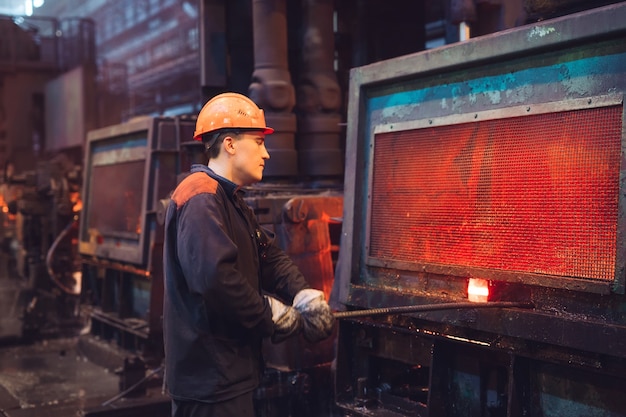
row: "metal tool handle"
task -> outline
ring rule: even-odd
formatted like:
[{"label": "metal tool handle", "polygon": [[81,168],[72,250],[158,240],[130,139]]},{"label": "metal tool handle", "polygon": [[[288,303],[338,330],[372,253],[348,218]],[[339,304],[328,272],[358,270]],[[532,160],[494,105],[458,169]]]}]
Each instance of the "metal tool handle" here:
[{"label": "metal tool handle", "polygon": [[430,311],[452,309],[494,308],[510,308],[514,307],[523,308],[534,308],[533,302],[458,302],[456,303],[442,303],[392,307],[361,310],[334,312],[334,318],[339,319],[368,316],[408,313]]}]

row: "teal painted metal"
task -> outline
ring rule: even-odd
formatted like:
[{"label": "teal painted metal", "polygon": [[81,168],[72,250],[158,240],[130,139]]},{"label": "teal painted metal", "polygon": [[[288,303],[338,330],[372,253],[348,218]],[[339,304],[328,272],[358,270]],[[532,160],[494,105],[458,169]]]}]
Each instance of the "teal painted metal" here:
[{"label": "teal painted metal", "polygon": [[[415,82],[415,88],[404,91],[394,91],[392,83],[389,94],[383,89],[381,95],[374,95],[365,102],[373,124],[391,123],[406,120],[408,115],[419,118],[438,117],[453,114],[519,105],[551,101],[558,97],[559,100],[598,96],[626,90],[626,77],[624,73],[626,62],[626,52],[609,55],[588,57],[539,67],[515,69],[508,65],[493,65],[484,71],[498,72],[494,75],[480,76],[457,81],[434,84],[439,76]],[[462,70],[449,78],[457,78],[468,71]]]}]

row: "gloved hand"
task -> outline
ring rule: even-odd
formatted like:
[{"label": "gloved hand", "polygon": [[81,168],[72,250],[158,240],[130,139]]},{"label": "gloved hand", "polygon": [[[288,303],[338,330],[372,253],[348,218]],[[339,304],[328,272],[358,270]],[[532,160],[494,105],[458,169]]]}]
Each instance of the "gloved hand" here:
[{"label": "gloved hand", "polygon": [[272,318],[274,325],[274,332],[271,338],[273,343],[278,343],[283,341],[293,335],[297,334],[302,328],[302,319],[298,311],[292,307],[284,304],[277,299],[270,296],[265,296],[268,302],[272,312]]},{"label": "gloved hand", "polygon": [[335,319],[330,307],[326,301],[323,292],[315,289],[305,289],[298,292],[294,298],[293,307],[300,313],[303,323],[303,334],[306,340],[312,343],[315,343],[327,338],[332,334]]}]

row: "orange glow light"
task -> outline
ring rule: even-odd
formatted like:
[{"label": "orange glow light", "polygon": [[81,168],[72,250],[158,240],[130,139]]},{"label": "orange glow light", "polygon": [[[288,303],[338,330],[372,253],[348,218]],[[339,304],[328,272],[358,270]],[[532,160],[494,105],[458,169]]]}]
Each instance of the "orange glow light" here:
[{"label": "orange glow light", "polygon": [[72,209],[74,213],[80,212],[82,209],[83,205],[82,201],[80,197],[80,193],[76,192],[70,194],[70,200],[73,204],[73,205]]},{"label": "orange glow light", "polygon": [[472,302],[484,302],[488,301],[489,295],[489,282],[484,279],[470,278],[468,285],[468,300]]}]

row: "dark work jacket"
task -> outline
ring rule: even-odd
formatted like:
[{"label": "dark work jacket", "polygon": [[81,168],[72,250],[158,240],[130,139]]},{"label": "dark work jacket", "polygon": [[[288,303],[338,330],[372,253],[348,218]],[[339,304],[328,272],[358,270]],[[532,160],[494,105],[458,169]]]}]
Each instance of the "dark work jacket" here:
[{"label": "dark work jacket", "polygon": [[300,271],[285,253],[274,243],[272,234],[260,228],[252,212],[241,198],[242,191],[233,183],[217,175],[205,165],[193,165],[190,174],[177,187],[173,193],[166,214],[164,252],[164,318],[165,376],[170,396],[175,399],[217,402],[233,398],[256,388],[259,384],[261,369],[261,339],[273,333],[272,313],[268,303],[261,294],[261,290],[269,291],[290,305],[297,291],[309,287]]}]

